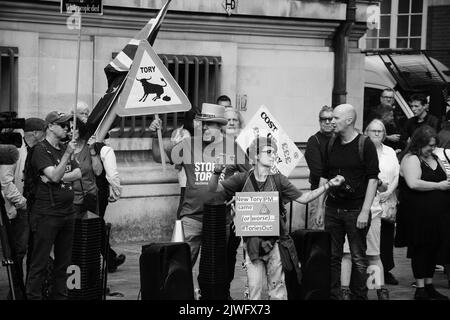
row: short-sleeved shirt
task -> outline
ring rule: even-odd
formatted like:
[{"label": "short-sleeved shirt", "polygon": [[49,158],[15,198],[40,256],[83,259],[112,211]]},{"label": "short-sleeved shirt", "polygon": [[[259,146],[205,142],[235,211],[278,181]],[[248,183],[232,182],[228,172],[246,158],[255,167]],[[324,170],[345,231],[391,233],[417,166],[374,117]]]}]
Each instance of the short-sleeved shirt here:
[{"label": "short-sleeved shirt", "polygon": [[[222,142],[206,144],[203,142],[201,137],[193,137],[183,140],[173,149],[177,156],[172,156],[172,162],[182,164],[186,173],[186,189],[184,199],[180,213],[180,217],[187,216],[202,221],[204,203],[211,199],[220,199],[221,195],[208,190],[208,184],[213,172],[215,164],[216,156],[221,153],[226,154],[227,164],[234,165],[238,169],[243,169],[243,165],[248,162],[248,158],[245,154],[235,142],[234,139],[228,140],[230,137],[225,136]],[[223,180],[225,176],[224,171],[219,178],[219,181]]]},{"label": "short-sleeved shirt", "polygon": [[328,154],[328,147],[325,155],[324,168],[321,176],[327,179],[331,179],[337,175],[342,175],[345,179],[344,185],[331,189],[327,198],[326,205],[334,208],[347,209],[360,209],[363,205],[369,179],[377,179],[379,171],[378,157],[375,145],[368,137],[365,140],[363,151],[363,160],[362,162],[359,153],[359,141],[360,133],[350,142],[342,145],[341,137],[337,136],[332,146],[330,154]]},{"label": "short-sleeved shirt", "polygon": [[[296,199],[302,195],[302,192],[295,187],[288,179],[287,177],[279,173],[268,176],[265,182],[256,181],[259,191],[279,191],[282,203],[285,204]],[[223,187],[226,200],[230,200],[234,196],[236,192],[255,192],[254,188],[249,178],[250,173],[238,173],[227,179],[221,182]],[[260,252],[260,245],[263,240],[277,239],[277,237],[244,237],[244,240],[247,244],[247,251],[252,262],[265,254]],[[275,179],[279,180],[280,190],[277,190]],[[280,229],[280,233],[284,231]]]},{"label": "short-sleeved shirt", "polygon": [[[73,208],[74,192],[73,187],[71,182],[65,182],[51,183],[49,182],[45,183],[39,178],[37,185],[34,205],[33,206],[33,213],[45,215],[62,216],[70,215],[74,213]],[[65,146],[60,145],[60,149],[54,148],[46,139],[35,146],[32,157],[31,162],[34,171],[39,173],[40,175],[44,175],[43,170],[48,167],[56,167],[63,157],[65,150]],[[65,173],[68,173],[79,167],[75,161],[68,161],[65,169]]]}]

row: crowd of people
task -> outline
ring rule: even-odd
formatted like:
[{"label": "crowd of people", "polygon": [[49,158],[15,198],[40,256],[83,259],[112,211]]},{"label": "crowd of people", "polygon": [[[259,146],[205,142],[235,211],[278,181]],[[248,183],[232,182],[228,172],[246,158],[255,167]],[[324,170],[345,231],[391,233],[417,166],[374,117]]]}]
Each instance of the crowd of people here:
[{"label": "crowd of people", "polygon": [[[264,283],[268,286],[269,299],[288,299],[285,275],[286,261],[280,257],[288,255],[298,268],[285,224],[286,216],[285,204],[292,201],[310,205],[305,224],[314,229],[325,229],[331,236],[330,299],[366,300],[368,293],[368,276],[372,277],[378,300],[389,300],[389,292],[385,284],[396,285],[398,281],[391,272],[394,267],[394,246],[407,247],[415,282],[417,300],[449,299],[434,289],[433,276],[437,265],[444,265],[450,277],[450,184],[449,180],[450,112],[442,125],[437,117],[429,114],[427,96],[413,93],[409,103],[415,116],[400,124],[394,100],[394,91],[388,88],[381,93],[380,103],[364,116],[364,133],[356,128],[357,112],[351,104],[342,104],[332,108],[324,105],[319,112],[319,131],[308,139],[305,156],[310,172],[310,192],[301,192],[283,175],[272,171],[277,155],[277,142],[271,136],[255,136],[247,150],[242,150],[235,141],[245,125],[239,111],[233,107],[229,97],[220,95],[215,104],[204,103],[198,112],[192,110],[184,114],[183,125],[165,133],[162,147],[157,139],[153,139],[152,156],[159,163],[163,157],[177,169],[181,195],[176,217],[183,222],[185,241],[190,245],[192,266],[196,263],[202,242],[204,204],[212,199],[227,203],[226,220],[227,248],[227,294],[231,300],[230,285],[233,279],[238,249],[242,241],[249,299],[260,300]],[[70,122],[75,116],[54,111],[48,114],[45,119],[33,118],[26,119],[23,137],[26,147],[21,149],[18,161],[12,165],[0,165],[0,177],[13,237],[12,245],[17,266],[13,281],[18,291],[28,299],[42,299],[49,258],[53,266],[50,299],[67,299],[66,270],[70,264],[75,220],[88,210],[97,213],[103,221],[108,203],[120,199],[121,189],[114,152],[111,147],[86,136],[86,124],[90,110],[86,104],[80,104],[76,116],[76,130],[70,131]],[[234,224],[234,194],[241,191],[248,192],[278,191],[280,195],[280,235],[275,237],[237,237]],[[109,271],[113,273],[125,260],[125,256],[115,252],[111,249],[101,254],[109,261]],[[163,124],[157,117],[148,127],[154,138]],[[22,268],[25,255],[27,263],[25,273]]]},{"label": "crowd of people", "polygon": [[[283,203],[294,201],[310,204],[308,225],[314,229],[324,229],[331,234],[331,299],[368,299],[368,276],[372,277],[378,300],[389,300],[389,292],[385,284],[397,285],[398,281],[391,272],[394,267],[394,246],[407,246],[412,265],[416,290],[415,299],[448,299],[434,289],[432,279],[436,264],[448,265],[449,261],[450,243],[445,231],[450,225],[449,195],[450,185],[447,179],[450,167],[444,168],[447,144],[449,143],[447,121],[441,125],[437,117],[429,114],[427,96],[414,93],[409,99],[414,116],[403,123],[399,122],[393,90],[388,88],[381,93],[379,105],[372,108],[364,120],[364,134],[355,128],[357,114],[353,106],[345,104],[332,108],[324,105],[319,112],[319,131],[308,139],[305,155],[310,172],[311,192],[302,194],[282,175],[268,173],[276,157],[277,145],[270,137],[257,137],[244,153],[245,162],[227,163],[220,159],[225,152],[214,147],[226,145],[224,141],[236,137],[243,125],[239,111],[230,106],[230,101],[222,96],[216,101],[216,105],[203,104],[201,112],[188,120],[201,134],[196,136],[186,135],[186,139],[165,139],[164,146],[168,161],[185,171],[185,191],[179,205],[179,218],[183,221],[186,239],[191,248],[192,266],[196,262],[201,244],[203,205],[207,200],[216,198],[230,204],[236,191],[279,191]],[[288,246],[283,225],[285,210],[280,206],[281,221],[279,237],[243,237],[244,265],[247,274],[250,299],[260,299],[263,284],[268,283],[269,299],[287,299],[287,292],[280,253]],[[237,250],[241,239],[235,235],[232,217],[234,213],[231,204],[227,221],[229,283],[233,279]],[[194,139],[199,139],[201,157],[193,161],[194,153],[186,157],[186,150],[193,152]],[[153,150],[155,160],[160,161],[158,142],[155,138]],[[162,126],[156,119],[149,128],[154,132]],[[212,171],[208,176],[199,174],[202,169]],[[205,149],[214,150],[209,156],[205,158]],[[427,214],[432,202],[433,215]],[[199,164],[213,163],[213,167]],[[417,164],[411,169],[410,161]],[[424,163],[429,163],[426,169],[422,168]],[[435,148],[440,141],[441,149]],[[434,172],[427,172],[430,167]]]},{"label": "crowd of people", "polygon": [[[104,217],[108,203],[118,200],[121,195],[121,186],[113,149],[104,143],[95,142],[91,137],[86,137],[86,124],[90,109],[85,103],[79,103],[76,116],[76,130],[70,130],[74,120],[74,114],[66,114],[56,111],[51,112],[43,119],[34,117],[26,119],[23,131],[23,144],[19,151],[19,156],[13,164],[0,165],[0,179],[5,206],[9,219],[7,226],[13,260],[12,279],[15,298],[32,300],[51,299],[58,300],[67,299],[67,268],[71,265],[75,220],[88,211],[99,215],[102,219],[102,224],[104,229]],[[108,259],[108,271],[113,272],[126,260],[123,254],[117,255],[110,247],[109,252],[102,252],[104,259]],[[26,270],[22,267],[26,256]],[[13,298],[10,291],[9,298]]]}]

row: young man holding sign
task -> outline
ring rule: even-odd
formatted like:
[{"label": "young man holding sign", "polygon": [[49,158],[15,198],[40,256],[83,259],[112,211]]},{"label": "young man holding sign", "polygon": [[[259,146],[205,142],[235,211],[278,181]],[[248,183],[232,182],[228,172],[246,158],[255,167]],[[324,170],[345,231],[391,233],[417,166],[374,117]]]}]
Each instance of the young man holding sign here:
[{"label": "young man holding sign", "polygon": [[[341,185],[344,180],[342,176],[337,176],[324,185],[317,189],[303,194],[282,174],[271,174],[270,170],[274,163],[277,151],[276,143],[270,138],[258,137],[251,144],[249,148],[249,155],[255,164],[254,169],[247,173],[238,173],[228,179],[219,182],[219,176],[223,169],[223,164],[216,164],[209,185],[209,191],[222,191],[228,200],[232,199],[236,192],[263,192],[278,191],[281,197],[280,204],[293,200],[302,203],[306,203],[318,197],[331,187]],[[280,232],[279,236],[262,237],[257,234],[254,236],[244,237],[245,242],[247,275],[249,284],[249,300],[260,300],[264,281],[262,281],[267,273],[267,282],[269,286],[269,299],[287,300],[287,293],[278,245],[279,237],[288,233],[283,227],[281,209],[280,211],[281,216],[280,223]]]}]

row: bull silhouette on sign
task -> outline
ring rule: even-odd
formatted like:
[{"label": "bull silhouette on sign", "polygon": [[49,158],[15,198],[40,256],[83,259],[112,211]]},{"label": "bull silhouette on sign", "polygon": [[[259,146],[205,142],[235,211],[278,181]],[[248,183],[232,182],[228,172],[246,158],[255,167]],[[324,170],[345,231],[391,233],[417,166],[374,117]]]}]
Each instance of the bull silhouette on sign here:
[{"label": "bull silhouette on sign", "polygon": [[162,78],[159,79],[163,82],[164,82],[164,85],[156,84],[149,82],[148,81],[153,77],[151,77],[147,79],[144,78],[140,79],[136,78],[137,81],[141,82],[144,91],[144,95],[139,100],[139,102],[145,102],[146,99],[149,94],[156,94],[156,96],[151,100],[155,101],[161,98],[161,96],[164,92],[164,87],[168,86],[167,85],[166,81]]}]

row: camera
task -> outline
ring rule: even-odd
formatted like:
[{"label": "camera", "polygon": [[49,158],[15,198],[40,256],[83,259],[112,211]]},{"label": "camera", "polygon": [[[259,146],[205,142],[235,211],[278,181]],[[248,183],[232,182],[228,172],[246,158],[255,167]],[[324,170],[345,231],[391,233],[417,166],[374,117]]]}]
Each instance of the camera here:
[{"label": "camera", "polygon": [[330,196],[332,196],[334,198],[348,198],[352,196],[355,192],[355,190],[351,185],[346,182],[343,183],[343,184],[336,188],[333,188],[330,192]]},{"label": "camera", "polygon": [[22,146],[22,136],[19,132],[14,132],[14,129],[24,129],[25,125],[25,118],[17,118],[17,112],[0,112],[0,144],[9,145],[13,145],[19,148]]}]

